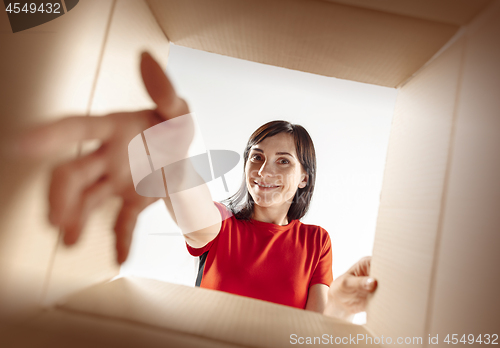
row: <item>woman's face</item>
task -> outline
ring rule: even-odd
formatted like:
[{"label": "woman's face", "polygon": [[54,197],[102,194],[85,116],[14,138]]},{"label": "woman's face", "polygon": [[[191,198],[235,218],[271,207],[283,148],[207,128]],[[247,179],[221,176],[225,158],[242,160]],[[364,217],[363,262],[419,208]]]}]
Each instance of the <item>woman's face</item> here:
[{"label": "woman's face", "polygon": [[293,136],[287,133],[280,133],[276,135],[265,139],[258,144],[253,146],[250,150],[245,170],[247,188],[255,203],[260,206],[265,207],[278,207],[285,204],[290,205],[297,189],[305,187],[307,182],[307,176],[298,159]]}]

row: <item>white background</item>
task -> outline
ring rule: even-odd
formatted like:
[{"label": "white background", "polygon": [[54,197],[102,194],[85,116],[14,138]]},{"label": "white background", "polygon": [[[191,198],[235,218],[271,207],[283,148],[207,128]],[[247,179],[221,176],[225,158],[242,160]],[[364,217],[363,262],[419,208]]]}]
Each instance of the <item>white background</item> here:
[{"label": "white background", "polygon": [[[197,118],[199,129],[194,146],[199,148],[233,150],[241,154],[252,131],[268,121],[281,119],[300,124],[308,130],[315,144],[318,167],[316,187],[309,213],[303,218],[302,222],[322,226],[330,233],[333,251],[333,273],[336,278],[363,256],[371,255],[389,133],[397,91],[393,89],[332,78],[275,67],[171,45],[167,72],[179,94],[186,99]],[[145,210],[139,218],[129,259],[122,267],[120,275],[133,275],[193,286],[196,278],[195,258],[189,255],[180,232],[169,216],[162,199]],[[236,191],[242,181],[243,165],[241,159],[239,164],[225,176],[230,192],[225,192],[221,179],[217,179],[209,184],[214,200],[220,201]]]}]

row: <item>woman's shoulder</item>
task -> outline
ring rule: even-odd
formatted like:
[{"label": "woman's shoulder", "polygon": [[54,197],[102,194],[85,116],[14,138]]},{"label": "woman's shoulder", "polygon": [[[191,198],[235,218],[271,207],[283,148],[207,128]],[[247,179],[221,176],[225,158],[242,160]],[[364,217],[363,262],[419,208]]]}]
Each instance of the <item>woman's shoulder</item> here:
[{"label": "woman's shoulder", "polygon": [[213,201],[215,206],[216,206],[220,213],[222,225],[221,226],[221,231],[229,229],[233,229],[235,227],[241,227],[241,225],[246,221],[240,220],[239,220],[233,211],[229,207],[222,203]]},{"label": "woman's shoulder", "polygon": [[223,221],[233,216],[233,215],[230,209],[223,204],[219,202],[214,201],[214,205],[216,206],[220,213]]},{"label": "woman's shoulder", "polygon": [[298,224],[300,229],[309,230],[314,230],[319,232],[328,234],[328,232],[322,227],[318,225],[310,224],[306,224],[300,221],[298,221]]},{"label": "woman's shoulder", "polygon": [[300,234],[304,234],[317,240],[323,243],[330,241],[330,236],[328,232],[322,227],[318,225],[310,224],[306,224],[299,221],[298,223],[299,227]]}]

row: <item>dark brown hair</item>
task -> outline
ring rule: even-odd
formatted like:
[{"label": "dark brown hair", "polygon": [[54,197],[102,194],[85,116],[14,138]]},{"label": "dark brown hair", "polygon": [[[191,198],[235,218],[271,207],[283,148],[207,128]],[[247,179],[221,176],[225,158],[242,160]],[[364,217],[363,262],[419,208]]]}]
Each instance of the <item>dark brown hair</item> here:
[{"label": "dark brown hair", "polygon": [[316,158],[314,146],[311,138],[304,127],[285,121],[271,121],[258,128],[250,137],[245,148],[243,158],[244,171],[243,176],[243,181],[239,189],[234,195],[223,201],[233,213],[237,219],[246,220],[250,220],[253,214],[254,201],[248,191],[246,183],[245,172],[246,165],[251,148],[265,139],[281,133],[287,133],[293,136],[299,162],[308,176],[307,185],[303,188],[298,188],[292,203],[287,214],[288,221],[301,219],[307,213],[311,200],[315,185],[316,163]]}]

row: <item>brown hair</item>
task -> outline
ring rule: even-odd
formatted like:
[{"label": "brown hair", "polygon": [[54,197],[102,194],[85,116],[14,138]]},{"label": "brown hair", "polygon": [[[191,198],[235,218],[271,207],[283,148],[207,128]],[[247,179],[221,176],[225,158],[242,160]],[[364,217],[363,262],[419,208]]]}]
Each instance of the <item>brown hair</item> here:
[{"label": "brown hair", "polygon": [[298,188],[292,203],[287,214],[288,221],[301,219],[307,213],[311,200],[315,185],[316,163],[316,158],[314,146],[311,138],[304,127],[285,121],[271,121],[258,128],[250,137],[244,150],[243,161],[244,168],[243,181],[239,189],[234,195],[223,201],[233,213],[237,219],[246,220],[250,220],[253,214],[254,201],[248,191],[245,178],[245,169],[249,154],[251,148],[265,139],[281,133],[287,133],[293,136],[299,161],[308,176],[307,185],[303,188]]}]

